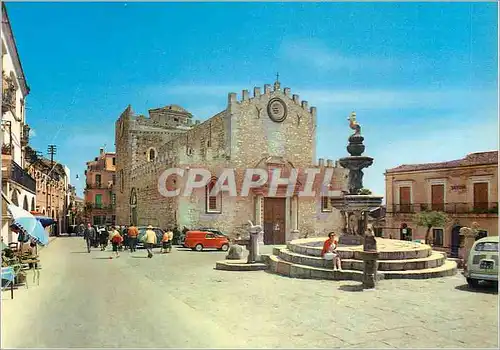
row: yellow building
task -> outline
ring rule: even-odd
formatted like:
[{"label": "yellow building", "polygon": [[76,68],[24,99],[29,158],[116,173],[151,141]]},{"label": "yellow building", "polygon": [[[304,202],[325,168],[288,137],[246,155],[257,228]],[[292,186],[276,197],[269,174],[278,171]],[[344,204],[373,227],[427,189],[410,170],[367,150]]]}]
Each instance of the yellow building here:
[{"label": "yellow building", "polygon": [[433,245],[438,249],[449,252],[453,256],[457,256],[460,243],[460,228],[465,226],[470,227],[473,222],[478,222],[482,235],[494,236],[498,235],[498,151],[483,152],[472,153],[461,159],[437,163],[403,165],[387,170],[385,174],[387,214],[384,236],[406,240],[424,239],[427,228],[423,227],[417,227],[413,220],[415,213],[429,210],[445,212],[452,220],[444,227],[438,227],[432,228],[432,236]]}]

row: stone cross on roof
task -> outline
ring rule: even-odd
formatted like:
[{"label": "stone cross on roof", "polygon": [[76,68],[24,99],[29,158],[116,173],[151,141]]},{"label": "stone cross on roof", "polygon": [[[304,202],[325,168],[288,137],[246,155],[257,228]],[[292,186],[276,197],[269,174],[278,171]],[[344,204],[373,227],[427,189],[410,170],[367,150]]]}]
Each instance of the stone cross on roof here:
[{"label": "stone cross on roof", "polygon": [[275,90],[279,90],[280,89],[279,74],[277,71],[276,76],[276,80],[274,84],[274,88]]}]

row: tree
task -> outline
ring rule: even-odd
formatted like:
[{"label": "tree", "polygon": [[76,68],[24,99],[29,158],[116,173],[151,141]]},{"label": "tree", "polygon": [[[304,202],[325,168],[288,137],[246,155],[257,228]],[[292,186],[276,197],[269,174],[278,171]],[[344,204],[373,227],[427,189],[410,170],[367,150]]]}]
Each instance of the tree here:
[{"label": "tree", "polygon": [[359,195],[371,195],[372,193],[369,189],[363,188],[362,190],[361,188],[358,192]]},{"label": "tree", "polygon": [[449,220],[449,217],[445,213],[437,211],[425,211],[427,212],[422,212],[415,214],[413,220],[416,224],[418,226],[427,228],[427,231],[425,235],[425,241],[428,245],[430,238],[431,227],[444,227]]}]

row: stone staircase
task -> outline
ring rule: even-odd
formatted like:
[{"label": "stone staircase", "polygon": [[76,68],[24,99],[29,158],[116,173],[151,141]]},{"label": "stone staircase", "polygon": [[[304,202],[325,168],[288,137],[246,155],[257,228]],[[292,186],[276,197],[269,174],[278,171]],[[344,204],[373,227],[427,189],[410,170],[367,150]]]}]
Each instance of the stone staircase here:
[{"label": "stone staircase", "polygon": [[[337,249],[342,261],[342,271],[333,271],[333,262],[321,258],[322,245],[326,238],[313,238],[309,239],[301,239],[290,242],[287,246],[275,247],[272,254],[263,255],[269,271],[282,275],[296,278],[340,280],[352,280],[361,281],[363,273],[363,261],[361,257],[362,246],[341,246]],[[378,270],[377,279],[423,279],[456,275],[457,271],[457,263],[446,259],[445,254],[431,250],[430,246],[418,243],[377,238],[377,243],[379,251]]]}]

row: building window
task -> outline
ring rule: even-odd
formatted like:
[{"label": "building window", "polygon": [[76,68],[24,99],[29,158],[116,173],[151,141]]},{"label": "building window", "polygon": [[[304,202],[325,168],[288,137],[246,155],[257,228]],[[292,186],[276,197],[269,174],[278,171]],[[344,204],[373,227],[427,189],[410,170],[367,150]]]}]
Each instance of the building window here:
[{"label": "building window", "polygon": [[100,174],[96,174],[95,177],[95,185],[98,187],[100,187],[101,183],[101,176]]},{"label": "building window", "polygon": [[321,198],[321,211],[324,212],[332,212],[332,207],[331,209],[329,197],[323,196]]},{"label": "building window", "polygon": [[435,246],[442,247],[443,245],[443,229],[433,229],[433,245]]},{"label": "building window", "polygon": [[114,173],[112,176],[112,184],[115,185],[116,181],[116,176]]},{"label": "building window", "polygon": [[148,154],[148,161],[150,162],[154,160],[155,160],[156,156],[156,152],[154,148],[150,148],[148,151],[147,156]]},{"label": "building window", "polygon": [[488,189],[489,185],[488,182],[477,182],[473,184],[473,202],[474,208],[473,208],[475,212],[484,212],[488,211],[489,206],[488,199]]},{"label": "building window", "polygon": [[445,189],[444,184],[434,184],[432,185],[431,186],[431,200],[432,206],[431,206],[433,211],[439,211],[443,212],[445,210],[444,206],[445,200]]},{"label": "building window", "polygon": [[114,156],[112,159],[112,165],[115,166],[116,164],[116,159]]},{"label": "building window", "polygon": [[98,208],[102,208],[102,194],[96,194],[95,197],[95,207]]},{"label": "building window", "polygon": [[206,212],[209,213],[221,213],[222,209],[221,207],[222,201],[222,193],[220,190],[218,194],[213,195],[212,196],[210,192],[214,189],[216,182],[214,178],[206,187]]},{"label": "building window", "polygon": [[120,190],[123,194],[124,188],[124,179],[123,170],[120,170]]},{"label": "building window", "polygon": [[399,187],[399,208],[397,208],[396,212],[409,213],[411,212],[411,187],[407,186],[406,186]]}]

